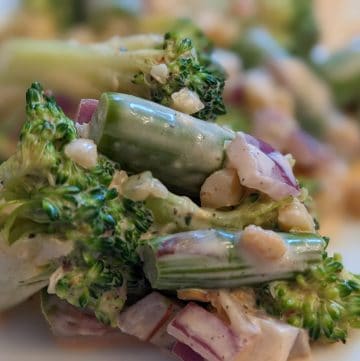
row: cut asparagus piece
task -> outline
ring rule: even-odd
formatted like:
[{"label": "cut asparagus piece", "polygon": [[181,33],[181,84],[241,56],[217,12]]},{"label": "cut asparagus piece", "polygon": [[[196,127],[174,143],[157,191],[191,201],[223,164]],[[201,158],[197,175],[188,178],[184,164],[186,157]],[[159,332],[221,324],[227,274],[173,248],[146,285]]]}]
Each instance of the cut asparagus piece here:
[{"label": "cut asparagus piece", "polygon": [[322,62],[318,62],[317,66],[320,72],[329,83],[333,91],[337,101],[341,106],[348,105],[360,107],[359,95],[360,93],[360,41],[359,41],[346,48],[333,54]]},{"label": "cut asparagus piece", "polygon": [[119,162],[124,169],[134,172],[139,172],[150,169],[155,177],[161,180],[173,190],[182,194],[197,195],[202,184],[209,175],[222,167],[224,159],[224,145],[226,141],[234,138],[235,133],[215,124],[203,121],[152,102],[126,94],[106,93],[101,96],[99,104],[90,124],[90,138],[94,139],[98,146],[100,152]]},{"label": "cut asparagus piece", "polygon": [[313,264],[321,261],[325,245],[323,238],[314,234],[295,234],[279,233],[274,235],[281,238],[286,246],[286,251],[279,259],[271,260],[255,256],[249,247],[249,242],[244,241],[244,232],[227,232],[219,230],[210,229],[180,233],[154,239],[138,250],[144,262],[144,271],[153,288],[172,290],[188,288],[233,288],[251,284],[255,284],[273,280],[291,278],[298,272],[302,272],[306,270]]}]

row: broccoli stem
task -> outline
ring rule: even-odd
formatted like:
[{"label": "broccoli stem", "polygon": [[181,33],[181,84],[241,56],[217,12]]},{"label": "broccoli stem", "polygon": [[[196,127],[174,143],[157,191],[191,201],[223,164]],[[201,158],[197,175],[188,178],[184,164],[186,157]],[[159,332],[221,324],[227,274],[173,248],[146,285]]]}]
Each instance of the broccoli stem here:
[{"label": "broccoli stem", "polygon": [[145,88],[134,84],[133,79],[134,75],[140,71],[148,73],[152,65],[159,63],[165,51],[148,48],[129,51],[121,51],[109,45],[82,45],[68,42],[56,41],[22,40],[11,40],[2,46],[1,53],[6,56],[0,67],[0,82],[4,84],[8,83],[26,86],[35,78],[57,93],[64,93],[70,96],[80,97],[98,97],[105,90],[113,90],[129,92],[141,96],[146,96]]},{"label": "broccoli stem", "polygon": [[271,280],[293,278],[297,272],[302,272],[309,268],[312,264],[320,262],[324,250],[325,242],[320,236],[312,234],[294,234],[278,233],[286,243],[288,248],[286,260],[268,263],[255,259],[248,254],[241,244],[241,232],[230,232],[208,229],[170,235],[151,240],[146,245],[141,247],[139,251],[144,261],[144,271],[153,288],[170,290],[188,288],[234,288],[245,285],[261,283]]},{"label": "broccoli stem", "polygon": [[177,193],[194,196],[198,194],[199,188],[209,175],[222,167],[224,159],[224,142],[234,137],[234,133],[213,123],[205,122],[155,103],[129,95],[113,93],[105,93],[101,96],[99,105],[90,125],[90,138],[94,139],[102,153],[121,164],[122,168],[135,173],[150,169],[155,177],[159,179]]},{"label": "broccoli stem", "polygon": [[242,201],[240,205],[232,210],[222,211],[206,208],[202,208],[196,205],[190,198],[178,196],[174,194],[170,193],[166,199],[152,197],[148,198],[145,203],[146,207],[151,210],[156,224],[165,226],[172,231],[180,231],[193,230],[212,227],[229,230],[238,230],[242,229],[248,225],[252,224],[271,229],[277,226],[278,212],[278,208],[284,205],[289,200],[286,199],[281,202],[276,202],[265,196],[259,197],[254,195],[250,195]]},{"label": "broccoli stem", "polygon": [[[98,97],[104,91],[116,91],[128,93],[152,100],[168,106],[181,107],[205,120],[215,120],[217,116],[225,113],[225,108],[222,97],[225,77],[222,70],[211,61],[207,53],[197,50],[190,38],[181,38],[175,33],[167,33],[163,37],[156,35],[139,35],[126,38],[115,38],[103,43],[93,44],[83,44],[60,41],[48,41],[21,39],[8,41],[0,47],[0,84],[5,85],[16,85],[24,88],[34,79],[42,82],[57,95],[65,94],[75,102],[81,98]],[[184,89],[189,94],[199,98],[200,103],[189,108],[183,103],[175,102],[172,96]],[[160,65],[160,70],[155,66]]]}]

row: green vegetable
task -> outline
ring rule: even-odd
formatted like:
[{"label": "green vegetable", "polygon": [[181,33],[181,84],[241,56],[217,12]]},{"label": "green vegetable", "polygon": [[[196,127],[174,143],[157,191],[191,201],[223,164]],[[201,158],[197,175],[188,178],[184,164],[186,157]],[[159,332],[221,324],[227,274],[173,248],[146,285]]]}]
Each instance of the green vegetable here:
[{"label": "green vegetable", "polygon": [[227,114],[220,116],[216,119],[216,123],[222,126],[224,126],[234,131],[242,131],[247,133],[251,133],[251,116],[243,109],[238,109],[234,107],[227,109]]},{"label": "green vegetable", "polygon": [[308,56],[311,49],[316,43],[318,39],[318,29],[314,13],[314,3],[310,0],[256,0],[256,16],[250,24],[254,26],[260,24],[267,28],[268,30],[284,48],[293,54],[304,57]]},{"label": "green vegetable", "polygon": [[233,50],[239,54],[246,68],[251,68],[263,65],[269,58],[280,58],[288,56],[287,52],[266,29],[258,27],[248,29],[238,40],[233,46]]},{"label": "green vegetable", "polygon": [[242,246],[241,232],[234,233],[212,229],[186,232],[153,239],[139,250],[144,262],[144,271],[153,288],[163,290],[175,290],[185,288],[234,288],[245,285],[250,285],[276,279],[292,278],[295,272],[302,272],[312,264],[319,262],[325,245],[324,241],[320,236],[309,234],[279,234],[286,243],[289,249],[288,259],[284,263],[280,261],[276,262],[272,261],[268,266],[263,259],[257,260],[250,256]]},{"label": "green vegetable", "polygon": [[355,43],[333,54],[323,62],[316,64],[321,74],[329,83],[334,93],[336,100],[340,106],[350,106],[359,109],[360,105],[359,97],[360,91],[360,45]]},{"label": "green vegetable", "polygon": [[[201,59],[210,58],[196,49],[189,38],[181,38],[176,32],[166,33],[159,45],[159,37],[150,35],[148,41],[144,35],[139,43],[139,36],[112,40],[104,43],[88,45],[59,41],[24,40],[20,39],[7,41],[1,48],[0,82],[5,85],[10,84],[24,87],[34,78],[46,84],[56,94],[64,94],[73,97],[75,101],[85,97],[98,97],[104,91],[120,91],[140,96],[168,106],[173,105],[172,94],[186,87],[197,94],[205,107],[195,114],[205,120],[214,120],[218,115],[226,113],[222,98],[224,83],[224,75],[210,63]],[[160,80],[153,77],[152,73],[153,65],[165,64],[168,72]]]},{"label": "green vegetable", "polygon": [[293,280],[272,282],[258,291],[258,299],[260,304],[266,311],[295,326],[307,329],[312,340],[323,340],[332,342],[339,341],[345,343],[350,327],[360,328],[360,277],[344,270],[341,260],[341,256],[336,254],[332,258],[324,254],[322,263],[312,266],[306,273],[300,274]]},{"label": "green vegetable", "polygon": [[242,229],[248,225],[253,224],[272,229],[277,227],[278,209],[291,200],[287,199],[277,203],[266,196],[261,196],[257,193],[251,194],[242,200],[240,205],[230,210],[222,211],[197,206],[190,198],[178,196],[170,192],[166,199],[150,197],[145,201],[146,207],[151,210],[154,217],[155,222],[160,225],[167,226],[167,229],[174,231],[193,230],[205,228],[217,228],[231,230],[238,230]]},{"label": "green vegetable", "polygon": [[[142,280],[138,257],[135,251],[139,244],[142,234],[146,232],[152,223],[152,216],[142,203],[119,197],[117,190],[109,188],[116,165],[101,156],[96,166],[88,170],[81,167],[65,155],[65,146],[77,138],[76,130],[73,121],[66,117],[52,98],[46,95],[39,83],[34,83],[28,91],[26,97],[27,120],[22,129],[17,152],[0,166],[0,178],[2,185],[0,192],[0,227],[2,240],[9,250],[26,240],[32,246],[31,238],[33,233],[65,242],[69,239],[73,244],[73,251],[69,254],[62,252],[44,265],[50,263],[52,270],[58,267],[61,276],[53,286],[55,293],[61,298],[78,307],[92,310],[103,323],[115,325],[117,312],[122,308],[126,300],[127,288],[132,289],[136,283],[141,284]],[[49,271],[42,279],[41,288],[48,283]]]},{"label": "green vegetable", "polygon": [[201,185],[210,174],[222,167],[224,158],[224,141],[234,138],[234,133],[215,124],[208,123],[149,101],[129,95],[113,93],[105,93],[101,96],[99,105],[90,125],[90,138],[94,139],[103,154],[120,163],[123,168],[135,173],[150,169],[153,174],[173,190],[183,194],[197,196]]}]

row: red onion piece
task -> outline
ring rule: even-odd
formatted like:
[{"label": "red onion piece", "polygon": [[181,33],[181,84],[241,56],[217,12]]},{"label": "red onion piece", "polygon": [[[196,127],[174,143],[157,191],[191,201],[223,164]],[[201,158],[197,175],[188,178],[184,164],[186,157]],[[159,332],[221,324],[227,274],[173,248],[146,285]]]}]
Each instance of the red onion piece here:
[{"label": "red onion piece", "polygon": [[77,113],[76,118],[76,122],[80,124],[85,124],[90,122],[93,114],[95,111],[98,105],[98,100],[94,99],[82,99],[79,104]]},{"label": "red onion piece", "polygon": [[55,96],[56,101],[65,114],[65,115],[71,119],[74,119],[76,116],[78,107],[78,103],[72,98],[68,96],[59,94]]},{"label": "red onion piece", "polygon": [[179,341],[187,345],[195,352],[199,354],[205,359],[209,361],[233,361],[238,354],[248,343],[248,339],[237,336],[230,327],[215,315],[207,311],[194,303],[189,303],[169,324],[167,329],[168,333],[174,337]]},{"label": "red onion piece", "polygon": [[194,351],[188,346],[185,344],[180,342],[176,342],[173,347],[172,350],[172,354],[173,354],[183,361],[204,361],[204,358]]},{"label": "red onion piece", "polygon": [[62,300],[55,296],[47,295],[42,301],[42,305],[43,311],[54,335],[59,336],[102,336],[110,333],[114,333],[114,329],[106,326],[96,319],[95,315],[86,312]]},{"label": "red onion piece", "polygon": [[268,144],[249,135],[242,132],[237,132],[235,139],[229,144],[226,150],[228,161],[228,167],[236,169],[238,173],[241,184],[249,188],[258,190],[268,195],[275,200],[280,200],[288,196],[297,196],[300,192],[299,188],[291,167],[289,163],[285,157]]},{"label": "red onion piece", "polygon": [[309,169],[311,170],[317,168],[327,162],[331,162],[335,157],[335,155],[331,149],[331,148],[317,140],[309,134],[301,130],[297,130],[290,135],[288,141],[287,151],[292,154],[296,161],[296,164],[303,168]]},{"label": "red onion piece", "polygon": [[295,119],[287,114],[276,108],[264,108],[255,112],[253,120],[252,135],[266,142],[276,149],[281,152],[287,151],[287,146],[289,138],[294,131],[297,131],[298,125]]},{"label": "red onion piece", "polygon": [[172,337],[166,334],[166,328],[168,323],[181,308],[176,303],[156,292],[153,292],[136,303],[121,313],[120,314],[118,320],[118,326],[121,331],[127,334],[134,336],[143,341],[148,341],[160,347],[170,349],[175,341]]}]

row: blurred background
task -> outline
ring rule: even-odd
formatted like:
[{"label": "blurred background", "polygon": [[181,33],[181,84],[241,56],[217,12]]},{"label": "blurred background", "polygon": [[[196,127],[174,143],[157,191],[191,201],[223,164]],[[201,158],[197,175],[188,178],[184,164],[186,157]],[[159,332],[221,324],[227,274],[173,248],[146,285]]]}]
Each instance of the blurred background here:
[{"label": "blurred background", "polygon": [[[85,80],[62,73],[51,76],[37,67],[38,48],[44,44],[50,52],[51,43],[27,42],[19,49],[10,44],[15,38],[48,39],[60,39],[76,44],[87,44],[98,47],[99,52],[116,38],[136,34],[163,34],[176,27],[185,33],[189,27],[196,26],[210,38],[212,59],[223,66],[227,74],[224,96],[228,112],[215,121],[234,130],[247,131],[264,140],[283,152],[290,153],[295,160],[295,170],[302,184],[307,186],[313,201],[307,204],[318,217],[324,234],[333,234],[346,218],[360,219],[360,1],[356,0],[164,0],[51,0],[36,0],[0,1],[0,161],[10,156],[14,150],[24,115],[23,107],[25,90],[31,81],[41,80],[54,94],[66,113],[74,117],[80,98],[97,97],[104,91],[115,90],[117,86],[92,79],[91,88]],[[70,56],[65,52],[58,54],[58,61],[65,63],[70,74],[72,67]]]}]

